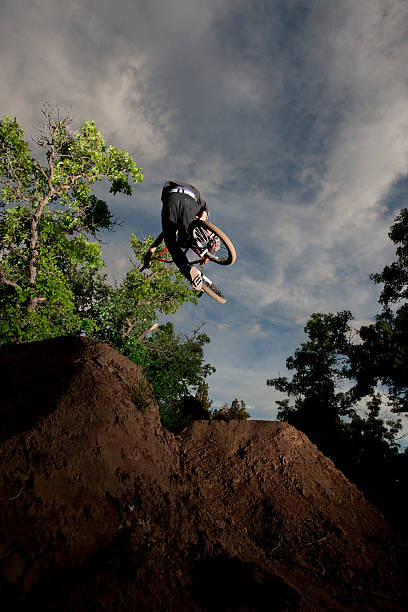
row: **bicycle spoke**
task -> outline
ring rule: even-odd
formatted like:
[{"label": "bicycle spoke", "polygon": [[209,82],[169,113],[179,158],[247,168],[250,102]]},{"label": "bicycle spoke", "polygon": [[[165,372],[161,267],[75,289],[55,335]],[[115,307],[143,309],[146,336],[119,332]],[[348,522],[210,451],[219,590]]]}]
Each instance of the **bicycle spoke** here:
[{"label": "bicycle spoke", "polygon": [[193,237],[198,247],[204,251],[206,250],[211,255],[211,259],[215,261],[226,261],[230,256],[230,252],[226,244],[214,233],[201,227],[196,227],[193,231]]}]

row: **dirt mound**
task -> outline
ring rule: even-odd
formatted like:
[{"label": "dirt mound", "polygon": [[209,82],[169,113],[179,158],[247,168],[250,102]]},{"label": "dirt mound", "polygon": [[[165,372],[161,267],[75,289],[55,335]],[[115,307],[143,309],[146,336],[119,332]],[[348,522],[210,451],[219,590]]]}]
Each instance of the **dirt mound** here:
[{"label": "dirt mound", "polygon": [[109,347],[81,338],[63,338],[0,349],[0,370],[2,377],[0,463],[0,528],[1,598],[11,609],[36,604],[47,610],[346,610],[404,610],[402,586],[396,554],[397,540],[384,518],[302,433],[280,422],[195,422],[177,437],[163,430],[148,387],[139,368]]}]

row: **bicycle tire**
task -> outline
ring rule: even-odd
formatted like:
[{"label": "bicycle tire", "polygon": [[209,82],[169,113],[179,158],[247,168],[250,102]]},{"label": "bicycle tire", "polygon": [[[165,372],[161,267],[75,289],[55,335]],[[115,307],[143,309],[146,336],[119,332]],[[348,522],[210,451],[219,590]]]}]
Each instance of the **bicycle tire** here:
[{"label": "bicycle tire", "polygon": [[201,228],[212,233],[214,235],[220,240],[221,244],[220,248],[215,251],[208,250],[207,253],[208,258],[213,262],[222,265],[232,265],[236,259],[236,253],[234,245],[224,232],[210,222],[202,220],[197,220],[192,223],[191,230],[191,234],[195,242],[199,244],[208,240],[199,234],[199,229]]},{"label": "bicycle tire", "polygon": [[208,294],[213,299],[220,303],[226,303],[226,298],[222,293],[207,277],[203,277],[202,282],[202,290]]}]

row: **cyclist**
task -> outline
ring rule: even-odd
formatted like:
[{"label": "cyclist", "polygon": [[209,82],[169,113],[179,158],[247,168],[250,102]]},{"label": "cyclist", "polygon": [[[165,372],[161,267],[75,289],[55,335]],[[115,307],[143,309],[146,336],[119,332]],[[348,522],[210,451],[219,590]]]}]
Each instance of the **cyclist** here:
[{"label": "cyclist", "polygon": [[163,185],[161,200],[163,205],[161,214],[162,224],[162,231],[148,251],[144,259],[144,264],[147,268],[150,264],[152,256],[159,244],[164,241],[175,263],[181,272],[190,282],[194,289],[201,291],[202,287],[202,280],[200,270],[190,265],[186,256],[182,249],[187,245],[189,234],[188,230],[191,222],[198,218],[204,220],[208,219],[208,210],[206,202],[202,200],[199,190],[193,186],[183,182],[168,181]]}]

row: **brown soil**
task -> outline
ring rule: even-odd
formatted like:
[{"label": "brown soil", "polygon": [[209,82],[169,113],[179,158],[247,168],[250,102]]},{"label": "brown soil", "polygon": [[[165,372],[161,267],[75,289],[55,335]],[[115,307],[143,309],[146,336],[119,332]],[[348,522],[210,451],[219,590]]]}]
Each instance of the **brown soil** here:
[{"label": "brown soil", "polygon": [[10,609],[76,610],[406,610],[400,564],[397,559],[398,541],[385,519],[303,434],[287,424],[275,422],[195,422],[177,437],[161,428],[158,410],[150,398],[150,391],[138,367],[109,347],[81,338],[63,338],[45,342],[7,347],[0,350],[1,396],[0,489],[0,601]]}]

